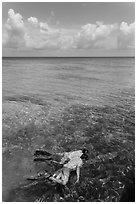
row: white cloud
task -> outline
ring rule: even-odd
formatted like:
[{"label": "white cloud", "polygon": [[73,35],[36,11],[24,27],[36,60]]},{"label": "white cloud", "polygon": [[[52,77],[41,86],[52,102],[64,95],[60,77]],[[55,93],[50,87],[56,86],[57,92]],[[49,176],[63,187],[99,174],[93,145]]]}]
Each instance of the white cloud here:
[{"label": "white cloud", "polygon": [[47,30],[45,31],[49,30],[49,27],[47,23],[40,22],[40,24],[39,24],[41,29],[43,30]]},{"label": "white cloud", "polygon": [[59,39],[59,46],[60,48],[65,50],[66,49],[73,48],[74,40],[73,36],[67,35],[61,35]]},{"label": "white cloud", "polygon": [[23,17],[18,13],[16,15],[13,9],[9,9],[8,14],[8,18],[7,23],[13,27],[17,29],[18,28],[19,29],[23,29],[24,25],[23,21]]},{"label": "white cloud", "polygon": [[38,19],[35,17],[30,17],[29,19],[28,17],[28,22],[34,26],[38,26]]},{"label": "white cloud", "polygon": [[96,22],[96,24],[87,24],[83,26],[82,27],[81,32],[80,30],[80,35],[84,35],[84,37],[89,38],[92,40],[95,40],[101,37],[106,37],[110,35],[111,33],[117,29],[117,24],[107,25],[105,25],[101,22]]},{"label": "white cloud", "polygon": [[135,31],[135,23],[132,23],[128,25],[126,22],[122,22],[120,26],[120,30],[124,33],[123,34],[127,35],[132,34],[134,35]]},{"label": "white cloud", "polygon": [[4,45],[8,47],[12,47],[17,48],[21,46],[24,46],[25,42],[24,40],[25,30],[23,19],[23,18],[18,12],[16,15],[13,9],[10,9],[8,12],[8,17],[7,21],[3,27],[3,41]]},{"label": "white cloud", "polygon": [[117,47],[113,43],[117,41],[115,39],[117,35],[118,26],[117,24],[105,25],[104,26],[103,22],[96,22],[96,24],[87,24],[83,26],[82,26],[80,31],[76,37],[77,46],[81,48],[90,48],[92,47],[97,48],[101,47],[107,49],[111,48],[112,50],[112,47],[115,48]]},{"label": "white cloud", "polygon": [[103,48],[108,50],[111,49],[116,49],[117,47],[117,38],[115,37],[107,37],[107,38],[96,41],[94,45],[96,48]]},{"label": "white cloud", "polygon": [[135,23],[132,23],[128,25],[126,22],[122,22],[120,26],[120,30],[118,38],[118,47],[121,48],[134,48],[135,46]]},{"label": "white cloud", "polygon": [[[47,22],[41,22],[35,17],[30,17],[25,21],[20,13],[15,13],[13,9],[8,10],[8,18],[3,27],[3,33],[2,38],[4,47],[16,48],[21,49],[63,49],[63,50],[70,49],[87,49],[91,48],[98,49],[105,49],[134,48],[135,32],[135,23],[127,24],[126,22],[122,22],[120,25],[116,24],[105,24],[102,22],[97,21],[94,25],[89,23],[82,26],[78,29],[64,28],[57,28],[61,24],[54,26]],[[54,16],[54,12],[51,12],[52,16]]]}]

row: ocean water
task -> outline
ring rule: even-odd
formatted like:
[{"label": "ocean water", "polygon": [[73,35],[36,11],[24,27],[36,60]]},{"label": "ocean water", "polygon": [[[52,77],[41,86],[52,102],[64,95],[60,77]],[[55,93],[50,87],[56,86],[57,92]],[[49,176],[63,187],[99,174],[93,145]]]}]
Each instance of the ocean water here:
[{"label": "ocean water", "polygon": [[[96,154],[107,154],[114,151],[121,153],[124,160],[117,160],[112,168],[127,169],[127,165],[134,166],[134,143],[135,109],[135,58],[2,58],[2,94],[3,98],[2,129],[2,146],[3,153],[2,166],[3,170],[2,175],[2,179],[3,201],[12,202],[20,201],[24,202],[35,201],[41,194],[41,189],[34,189],[21,192],[18,188],[26,182],[26,177],[37,173],[40,170],[50,168],[44,164],[34,164],[33,160],[34,156],[34,151],[38,148],[45,148],[51,152],[69,151],[73,149],[78,149],[85,145],[92,147],[92,153]],[[104,193],[103,201],[111,201],[111,192],[108,195]],[[121,190],[115,189],[117,193],[115,201],[119,199],[118,195]],[[96,197],[92,196],[92,199],[87,201],[96,201]],[[105,170],[111,172],[111,164],[110,166]],[[116,173],[117,182],[119,182],[119,174]],[[113,193],[114,186],[110,184]],[[117,167],[120,163],[123,167]],[[95,166],[94,172],[98,171]],[[110,200],[106,200],[109,195]],[[46,189],[45,183],[43,188]],[[89,169],[90,173],[93,170]]]},{"label": "ocean water", "polygon": [[109,104],[114,102],[118,102],[118,97],[120,100],[121,94],[127,93],[132,96],[134,96],[135,84],[135,65],[134,58],[3,58],[2,65],[2,80],[3,98],[10,96],[16,96],[20,95],[35,96],[47,101],[53,101],[51,102],[57,101],[66,103],[67,102],[80,102],[99,105],[104,104]]}]

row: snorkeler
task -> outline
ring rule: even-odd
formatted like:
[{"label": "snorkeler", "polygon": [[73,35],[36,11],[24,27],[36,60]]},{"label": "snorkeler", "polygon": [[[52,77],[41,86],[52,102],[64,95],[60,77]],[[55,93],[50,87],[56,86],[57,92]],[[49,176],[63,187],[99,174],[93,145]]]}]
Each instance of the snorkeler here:
[{"label": "snorkeler", "polygon": [[[72,171],[76,171],[77,177],[76,183],[80,182],[79,181],[80,173],[80,168],[82,167],[83,163],[84,160],[88,160],[88,150],[85,148],[81,149],[83,150],[71,151],[73,152],[55,153],[57,154],[53,155],[44,150],[36,150],[35,154],[33,155],[37,156],[41,155],[44,156],[48,156],[45,159],[46,160],[52,160],[55,156],[55,155],[60,157],[61,159],[62,160],[58,163],[64,166],[63,167],[55,172],[52,176],[49,177],[49,179],[60,184],[65,185],[66,185],[68,181],[70,176],[70,172]],[[41,158],[35,158],[35,161],[39,159]],[[44,160],[44,158],[42,159]]]}]

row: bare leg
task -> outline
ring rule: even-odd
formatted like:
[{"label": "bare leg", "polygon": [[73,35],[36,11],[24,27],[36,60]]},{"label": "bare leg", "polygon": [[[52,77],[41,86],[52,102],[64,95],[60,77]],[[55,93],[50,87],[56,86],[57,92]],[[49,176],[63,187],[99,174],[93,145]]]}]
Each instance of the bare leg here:
[{"label": "bare leg", "polygon": [[70,171],[70,169],[66,168],[62,168],[62,169],[58,171],[51,177],[50,178],[51,180],[61,184],[64,185],[66,185],[69,179]]}]

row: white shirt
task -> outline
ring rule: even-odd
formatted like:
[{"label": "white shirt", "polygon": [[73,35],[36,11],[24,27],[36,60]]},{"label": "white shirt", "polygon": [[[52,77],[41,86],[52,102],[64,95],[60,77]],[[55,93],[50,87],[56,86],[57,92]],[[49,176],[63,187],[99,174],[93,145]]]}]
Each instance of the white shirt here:
[{"label": "white shirt", "polygon": [[[77,166],[81,167],[83,164],[83,162],[81,158],[79,157],[81,157],[83,153],[82,154],[82,150],[77,150],[79,151],[68,152],[64,153],[64,157],[62,158],[60,163],[65,165],[62,166],[75,170]],[[65,164],[63,163],[68,160],[69,161]]]}]

